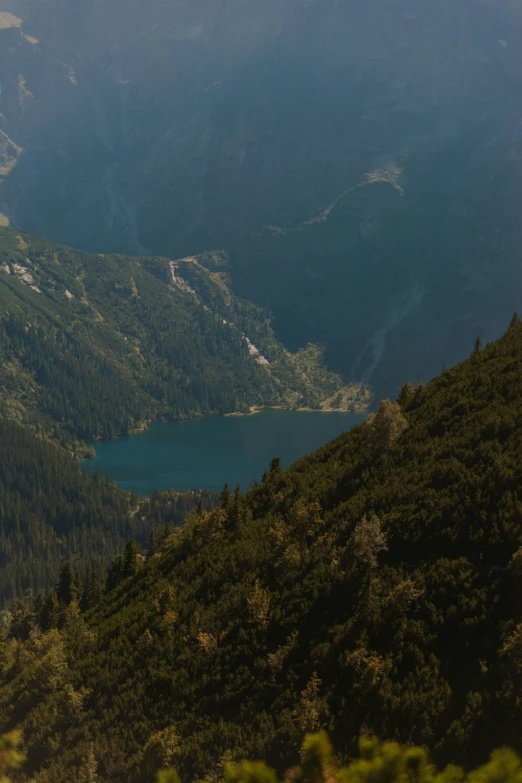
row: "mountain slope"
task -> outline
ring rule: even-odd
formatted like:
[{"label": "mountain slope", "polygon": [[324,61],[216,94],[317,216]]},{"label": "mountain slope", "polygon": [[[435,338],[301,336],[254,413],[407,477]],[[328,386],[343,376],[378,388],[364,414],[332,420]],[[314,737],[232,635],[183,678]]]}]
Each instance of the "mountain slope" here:
[{"label": "mountain slope", "polygon": [[147,545],[151,531],[158,533],[163,524],[180,525],[187,513],[201,503],[209,509],[215,503],[211,493],[158,493],[149,501],[140,501],[99,477],[88,477],[79,471],[77,461],[73,455],[15,423],[0,418],[0,580],[0,608],[12,607],[15,599],[46,594],[55,585],[58,572],[64,561],[69,561],[84,575],[94,567],[98,580],[103,582],[105,569],[131,537],[135,537],[142,547]]},{"label": "mountain slope", "polygon": [[190,416],[207,413],[246,411],[254,405],[345,407],[369,401],[368,390],[344,386],[340,378],[322,368],[321,350],[312,346],[296,354],[290,354],[275,339],[267,313],[230,293],[227,284],[227,260],[225,254],[211,253],[177,262],[155,257],[136,259],[120,256],[89,256],[25,232],[0,228],[0,407],[1,414],[46,427],[58,435],[89,439],[131,432],[153,418]]},{"label": "mountain slope", "polygon": [[[28,772],[38,771],[37,780],[64,783],[82,779],[87,758],[97,760],[100,781],[147,781],[161,764],[174,764],[186,779],[219,776],[226,760],[261,757],[280,769],[296,761],[303,732],[326,725],[341,753],[351,752],[361,731],[430,746],[437,760],[473,764],[486,758],[492,747],[508,743],[520,751],[520,657],[521,619],[518,601],[522,555],[521,474],[522,325],[516,318],[503,338],[423,387],[403,386],[398,404],[384,402],[376,415],[284,472],[275,459],[263,483],[243,496],[223,494],[218,510],[190,517],[183,530],[171,536],[136,575],[120,583],[83,619],[74,614],[67,628],[31,639],[23,648],[25,669],[17,668],[18,641],[4,641],[4,672],[0,695],[1,731],[21,723],[29,752]],[[53,660],[68,660],[52,682],[45,673]]]},{"label": "mountain slope", "polygon": [[516,309],[520,278],[519,250],[522,239],[517,207],[522,195],[520,131],[522,55],[522,17],[518,4],[507,0],[393,0],[288,0],[284,3],[264,0],[204,0],[107,2],[6,0],[5,9],[21,20],[21,27],[0,30],[1,128],[17,147],[6,149],[7,169],[17,159],[1,186],[0,197],[17,224],[91,251],[183,256],[219,247],[230,253],[233,290],[272,312],[277,338],[292,351],[311,342],[327,345],[327,365],[348,380],[370,381],[380,395],[395,394],[404,376],[425,380],[463,358],[477,332],[489,340],[501,335],[504,313]]}]

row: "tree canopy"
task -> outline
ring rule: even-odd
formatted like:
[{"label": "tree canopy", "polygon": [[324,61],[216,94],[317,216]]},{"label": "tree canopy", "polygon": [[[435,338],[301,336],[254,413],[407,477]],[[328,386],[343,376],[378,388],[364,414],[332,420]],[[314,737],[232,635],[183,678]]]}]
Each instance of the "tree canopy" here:
[{"label": "tree canopy", "polygon": [[[181,528],[156,532],[151,553],[133,574],[118,576],[84,614],[74,601],[64,610],[52,592],[48,618],[58,608],[58,616],[45,632],[36,606],[27,605],[1,643],[0,730],[22,727],[29,751],[24,773],[54,783],[76,783],[87,758],[94,757],[101,782],[144,783],[163,767],[175,767],[182,780],[218,779],[227,764],[263,758],[278,776],[297,764],[304,734],[326,728],[342,759],[355,756],[361,732],[402,744],[428,746],[436,765],[459,764],[467,770],[486,763],[491,752],[504,743],[522,751],[522,618],[516,597],[522,584],[522,325],[514,322],[503,338],[424,386],[402,391],[398,402],[384,403],[377,415],[284,471],[275,462],[260,485],[243,494],[226,490],[214,510],[194,509]],[[135,547],[131,543],[117,564],[134,563]]]}]

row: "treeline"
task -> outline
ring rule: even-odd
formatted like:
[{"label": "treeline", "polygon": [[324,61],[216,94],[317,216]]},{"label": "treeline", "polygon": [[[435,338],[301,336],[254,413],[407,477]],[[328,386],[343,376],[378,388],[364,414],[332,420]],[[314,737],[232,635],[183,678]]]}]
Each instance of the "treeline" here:
[{"label": "treeline", "polygon": [[63,449],[14,422],[0,419],[0,607],[5,607],[14,599],[47,593],[54,584],[60,567],[65,560],[72,563],[84,574],[90,562],[103,572],[114,557],[120,553],[128,540],[135,538],[141,548],[147,548],[151,532],[157,535],[163,526],[179,526],[190,510],[198,507],[209,508],[215,502],[211,493],[155,493],[149,501],[125,493],[99,476],[90,477],[79,471],[77,461]]},{"label": "treeline", "polygon": [[[213,260],[208,256],[209,270],[200,265],[185,265],[175,285],[167,259],[88,255],[24,232],[0,228],[0,415],[29,423],[61,440],[109,438],[133,432],[151,419],[182,418],[198,415],[246,411],[253,405],[316,405],[344,387],[340,378],[323,368],[320,352],[292,356],[277,342],[267,313],[252,304],[238,299],[212,271]],[[247,336],[271,362],[261,366],[257,354],[251,354]]]},{"label": "treeline", "polygon": [[85,780],[87,763],[102,783],[148,783],[161,768],[175,767],[183,780],[220,780],[227,763],[262,757],[280,775],[297,764],[304,734],[326,728],[343,758],[355,755],[361,732],[430,748],[437,764],[459,763],[467,769],[486,762],[491,750],[505,743],[522,752],[522,615],[517,597],[522,585],[522,325],[515,317],[503,339],[483,349],[478,342],[469,360],[422,387],[405,384],[396,401],[384,401],[375,416],[285,471],[275,458],[260,485],[244,495],[224,489],[216,508],[191,512],[182,528],[155,537],[145,561],[132,540],[114,560],[94,604],[82,612],[82,596],[69,589],[51,626],[33,611],[29,633],[19,631],[15,615],[1,642],[0,731],[23,730],[29,756],[22,773],[42,783],[78,783]]}]

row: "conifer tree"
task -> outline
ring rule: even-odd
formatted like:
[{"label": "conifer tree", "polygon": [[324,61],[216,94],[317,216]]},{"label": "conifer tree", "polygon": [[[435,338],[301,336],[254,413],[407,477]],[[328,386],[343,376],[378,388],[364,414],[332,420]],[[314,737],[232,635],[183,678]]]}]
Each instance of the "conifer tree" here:
[{"label": "conifer tree", "polygon": [[79,571],[74,571],[74,582],[75,596],[73,600],[77,603],[79,603],[81,597],[83,592],[83,584],[81,575]]},{"label": "conifer tree", "polygon": [[26,640],[28,638],[33,626],[33,615],[27,602],[19,598],[15,603],[13,607],[10,628],[10,635],[18,639]]},{"label": "conifer tree", "polygon": [[229,519],[231,523],[232,528],[235,529],[239,526],[241,521],[243,508],[243,498],[241,492],[240,486],[237,484],[231,503],[231,510],[229,515]]},{"label": "conifer tree", "polygon": [[272,459],[270,463],[269,474],[271,477],[276,476],[283,472],[283,468],[282,463],[280,458],[277,457]]},{"label": "conifer tree", "polygon": [[407,420],[404,416],[398,403],[393,403],[388,399],[382,400],[377,413],[371,423],[371,439],[375,448],[380,451],[384,451],[390,449],[399,439],[409,426]]},{"label": "conifer tree", "polygon": [[62,605],[67,606],[74,601],[78,601],[80,588],[79,581],[79,574],[76,573],[69,562],[67,562],[60,568],[58,583],[56,591],[58,600]]},{"label": "conifer tree", "polygon": [[168,525],[164,525],[157,539],[155,547],[156,551],[161,548],[166,541],[170,534],[170,530]]},{"label": "conifer tree", "polygon": [[155,554],[156,550],[156,541],[154,536],[154,532],[155,531],[151,530],[148,543],[147,554],[147,559],[149,559]]},{"label": "conifer tree", "polygon": [[97,563],[92,559],[88,564],[86,570],[84,587],[80,604],[81,610],[86,611],[97,604],[101,596],[101,578]]},{"label": "conifer tree", "polygon": [[120,583],[122,579],[123,559],[122,555],[115,558],[107,569],[106,590],[108,592],[116,588]]},{"label": "conifer tree", "polygon": [[137,572],[139,565],[139,548],[137,542],[133,539],[128,542],[123,553],[122,570],[122,579],[126,579],[132,576]]},{"label": "conifer tree", "polygon": [[401,408],[405,408],[408,404],[413,398],[415,394],[415,388],[412,383],[407,382],[402,385],[399,393],[398,402]]},{"label": "conifer tree", "polygon": [[387,550],[387,537],[381,526],[380,520],[376,515],[372,515],[369,519],[365,515],[355,527],[348,544],[348,552],[355,565],[361,564],[371,568],[377,567],[379,552]]},{"label": "conifer tree", "polygon": [[94,753],[92,744],[88,752],[85,757],[82,766],[79,771],[78,779],[79,783],[98,783],[99,779],[97,773],[98,765]]},{"label": "conifer tree", "polygon": [[41,613],[43,609],[44,603],[44,598],[41,593],[38,593],[35,598],[33,603],[32,610],[35,621],[38,622]]},{"label": "conifer tree", "polygon": [[225,509],[228,509],[232,499],[232,494],[229,487],[228,483],[226,483],[220,495],[220,506]]},{"label": "conifer tree", "polygon": [[478,354],[479,354],[482,349],[482,342],[480,336],[477,336],[477,337],[474,344],[472,355],[474,356]]},{"label": "conifer tree", "polygon": [[60,618],[60,603],[56,592],[52,591],[47,597],[44,603],[42,611],[39,620],[39,624],[42,631],[47,631],[58,626]]}]

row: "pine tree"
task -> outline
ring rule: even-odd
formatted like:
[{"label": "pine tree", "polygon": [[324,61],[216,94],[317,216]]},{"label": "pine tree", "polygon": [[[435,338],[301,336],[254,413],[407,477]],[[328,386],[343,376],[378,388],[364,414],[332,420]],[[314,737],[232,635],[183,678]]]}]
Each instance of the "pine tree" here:
[{"label": "pine tree", "polygon": [[132,576],[137,572],[139,565],[139,548],[137,542],[133,539],[128,542],[123,553],[122,570],[121,574],[123,579],[126,579]]},{"label": "pine tree", "polygon": [[44,606],[44,598],[41,593],[38,593],[35,598],[33,604],[32,609],[34,618],[37,623]]},{"label": "pine tree", "polygon": [[370,420],[370,438],[375,449],[379,451],[385,451],[391,448],[400,438],[407,429],[409,425],[407,420],[403,414],[398,403],[392,403],[388,398],[381,401],[378,411],[374,418]]},{"label": "pine tree", "polygon": [[482,349],[482,342],[480,336],[477,336],[477,337],[474,344],[472,355],[474,356],[478,354],[479,354]]},{"label": "pine tree", "polygon": [[74,570],[68,561],[60,568],[58,583],[56,591],[58,600],[62,605],[67,606],[74,601],[78,601],[80,593],[80,577]]},{"label": "pine tree", "polygon": [[97,563],[93,560],[91,560],[86,569],[84,589],[83,589],[80,607],[82,611],[86,611],[96,605],[100,599],[101,595],[101,577]]},{"label": "pine tree", "polygon": [[20,599],[15,602],[12,612],[12,617],[10,627],[10,635],[18,639],[26,640],[28,638],[33,626],[33,617],[29,606],[26,601]]},{"label": "pine tree", "polygon": [[52,591],[45,600],[39,620],[39,624],[42,631],[48,631],[58,626],[60,619],[60,605],[56,591]]},{"label": "pine tree", "polygon": [[100,780],[97,774],[98,764],[95,757],[93,745],[91,745],[88,752],[85,757],[82,766],[79,771],[78,778],[79,783],[96,783]]},{"label": "pine tree", "polygon": [[387,551],[387,537],[385,533],[382,529],[380,521],[376,515],[372,515],[369,520],[365,515],[362,519],[356,526],[350,538],[347,549],[351,560],[356,565],[363,565],[374,569],[378,563],[378,556],[381,551]]},{"label": "pine tree", "polygon": [[122,555],[115,558],[107,569],[106,586],[106,591],[108,592],[116,588],[120,583],[122,579],[123,559]]},{"label": "pine tree", "polygon": [[244,506],[242,493],[239,485],[237,485],[230,504],[229,521],[231,528],[235,530],[240,525]]},{"label": "pine tree", "polygon": [[269,474],[271,477],[276,476],[283,472],[283,468],[282,463],[280,458],[277,457],[272,459],[270,463]]},{"label": "pine tree", "polygon": [[228,485],[228,483],[226,483],[220,495],[220,506],[225,509],[228,509],[232,499],[232,494]]},{"label": "pine tree", "polygon": [[83,593],[83,584],[81,575],[79,571],[75,571],[74,574],[75,578],[74,580],[75,596],[73,600],[78,604]]},{"label": "pine tree", "polygon": [[397,400],[401,408],[406,408],[409,403],[415,395],[415,388],[411,382],[405,382],[400,389],[398,400]]},{"label": "pine tree", "polygon": [[156,550],[156,543],[153,530],[151,530],[148,543],[147,554],[147,559],[150,559],[155,554]]},{"label": "pine tree", "polygon": [[165,524],[162,529],[157,539],[156,544],[156,548],[155,546],[156,551],[162,547],[170,535],[170,531],[169,526]]}]

